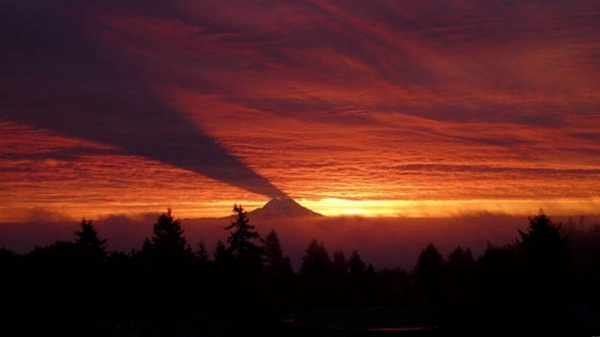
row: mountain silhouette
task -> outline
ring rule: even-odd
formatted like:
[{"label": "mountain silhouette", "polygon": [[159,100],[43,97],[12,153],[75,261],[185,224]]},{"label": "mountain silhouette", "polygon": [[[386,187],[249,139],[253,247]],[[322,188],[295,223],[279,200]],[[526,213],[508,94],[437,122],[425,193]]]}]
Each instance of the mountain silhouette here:
[{"label": "mountain silhouette", "polygon": [[279,197],[277,198],[273,198],[262,207],[249,212],[249,216],[253,218],[268,218],[281,217],[298,218],[319,217],[324,216],[301,205],[292,199],[285,197]]}]

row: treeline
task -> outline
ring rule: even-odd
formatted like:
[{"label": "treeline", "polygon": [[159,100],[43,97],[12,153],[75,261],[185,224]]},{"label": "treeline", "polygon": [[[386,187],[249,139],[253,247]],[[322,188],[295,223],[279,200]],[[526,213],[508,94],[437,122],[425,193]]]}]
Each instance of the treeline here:
[{"label": "treeline", "polygon": [[236,204],[226,243],[219,240],[211,253],[201,241],[193,249],[187,241],[180,223],[169,210],[158,217],[151,237],[144,242],[142,249],[127,253],[106,251],[106,240],[99,238],[92,222],[83,219],[73,241],[62,241],[19,255],[4,249],[0,251],[1,289],[6,331],[20,331],[20,335],[59,336],[172,336],[183,331],[233,333],[250,329],[265,329],[272,332],[290,328],[283,320],[287,314],[322,308],[410,308],[417,305],[429,307],[429,314],[419,322],[438,327],[440,333],[451,331],[568,331],[572,333],[590,333],[596,331],[600,296],[600,254],[596,240],[576,252],[586,259],[572,260],[574,242],[543,212],[531,217],[528,229],[520,232],[515,244],[499,247],[489,245],[481,257],[475,257],[470,250],[457,247],[445,258],[433,244],[424,247],[412,272],[399,268],[376,270],[355,251],[348,255],[340,250],[330,254],[324,245],[315,239],[307,245],[299,271],[293,269],[289,258],[285,256],[276,232],[272,231],[262,238],[250,222],[244,209]]}]

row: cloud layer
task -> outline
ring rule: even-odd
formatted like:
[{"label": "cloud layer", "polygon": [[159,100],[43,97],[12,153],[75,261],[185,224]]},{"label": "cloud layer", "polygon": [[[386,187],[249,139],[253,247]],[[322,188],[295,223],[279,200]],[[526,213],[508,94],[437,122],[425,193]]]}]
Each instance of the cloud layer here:
[{"label": "cloud layer", "polygon": [[86,23],[81,17],[87,7],[80,5],[59,5],[55,7],[44,2],[41,6],[26,2],[17,4],[9,3],[6,10],[7,20],[2,23],[1,31],[14,33],[5,45],[5,59],[2,65],[4,96],[2,102],[3,116],[10,120],[56,131],[68,136],[98,142],[115,147],[131,155],[142,156],[196,172],[210,178],[260,194],[273,197],[286,195],[238,159],[229,154],[226,149],[177,111],[167,106],[154,95],[131,64],[136,61],[124,53],[112,53],[101,46],[94,44],[94,37],[86,36]]},{"label": "cloud layer", "polygon": [[329,1],[127,1],[77,1],[6,1],[1,33],[5,41],[1,71],[3,121],[0,125],[2,214],[17,207],[24,214],[34,207],[79,209],[71,214],[153,211],[168,205],[196,215],[223,215],[235,200],[257,205],[282,191],[322,211],[331,207],[327,200],[380,201],[380,207],[396,208],[399,201],[529,200],[526,207],[554,200],[571,200],[572,213],[593,208],[600,193],[600,117],[600,6],[597,1],[355,1],[349,2]]}]

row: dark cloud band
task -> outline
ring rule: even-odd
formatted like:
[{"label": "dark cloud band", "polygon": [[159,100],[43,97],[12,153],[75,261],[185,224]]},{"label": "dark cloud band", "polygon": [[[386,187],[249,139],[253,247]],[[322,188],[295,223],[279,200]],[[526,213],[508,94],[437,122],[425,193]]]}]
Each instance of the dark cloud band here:
[{"label": "dark cloud band", "polygon": [[147,157],[199,173],[203,175],[255,193],[277,198],[285,194],[237,158],[231,155],[225,147],[204,133],[178,112],[162,103],[141,81],[130,60],[117,58],[100,50],[85,39],[85,28],[70,19],[69,11],[73,8],[67,5],[50,6],[42,1],[36,1],[36,6],[30,3],[6,3],[0,31],[12,33],[1,48],[4,59],[0,66],[2,93],[2,115],[12,120],[57,131],[67,135],[95,141],[115,146],[130,154]]}]

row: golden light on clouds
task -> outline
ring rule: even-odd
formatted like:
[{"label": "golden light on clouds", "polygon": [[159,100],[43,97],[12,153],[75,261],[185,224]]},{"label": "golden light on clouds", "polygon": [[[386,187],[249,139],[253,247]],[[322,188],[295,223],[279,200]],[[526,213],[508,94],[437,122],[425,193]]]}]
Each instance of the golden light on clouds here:
[{"label": "golden light on clouds", "polygon": [[[527,215],[542,207],[555,214],[598,213],[600,162],[600,51],[597,1],[555,1],[541,9],[533,5],[471,1],[449,2],[442,12],[417,2],[283,2],[264,4],[174,1],[159,7],[107,5],[92,9],[57,10],[42,21],[63,34],[31,51],[16,42],[0,69],[15,75],[0,79],[6,97],[0,117],[0,222],[26,219],[41,209],[76,218],[155,212],[171,207],[184,217],[227,216],[234,201],[253,209],[267,202],[269,193],[250,192],[245,182],[232,183],[243,168],[272,192],[279,188],[305,206],[326,215],[382,217],[441,217],[486,212]],[[18,26],[31,41],[49,39],[32,28]],[[77,40],[76,44],[62,43],[67,35]]]},{"label": "golden light on clouds", "polygon": [[447,218],[489,213],[522,216],[529,216],[541,208],[553,215],[575,216],[583,214],[597,214],[600,207],[600,198],[587,200],[573,199],[539,200],[492,200],[488,199],[478,200],[349,200],[330,198],[325,200],[307,201],[300,200],[302,204],[322,214],[330,216],[392,217],[415,218]]}]

